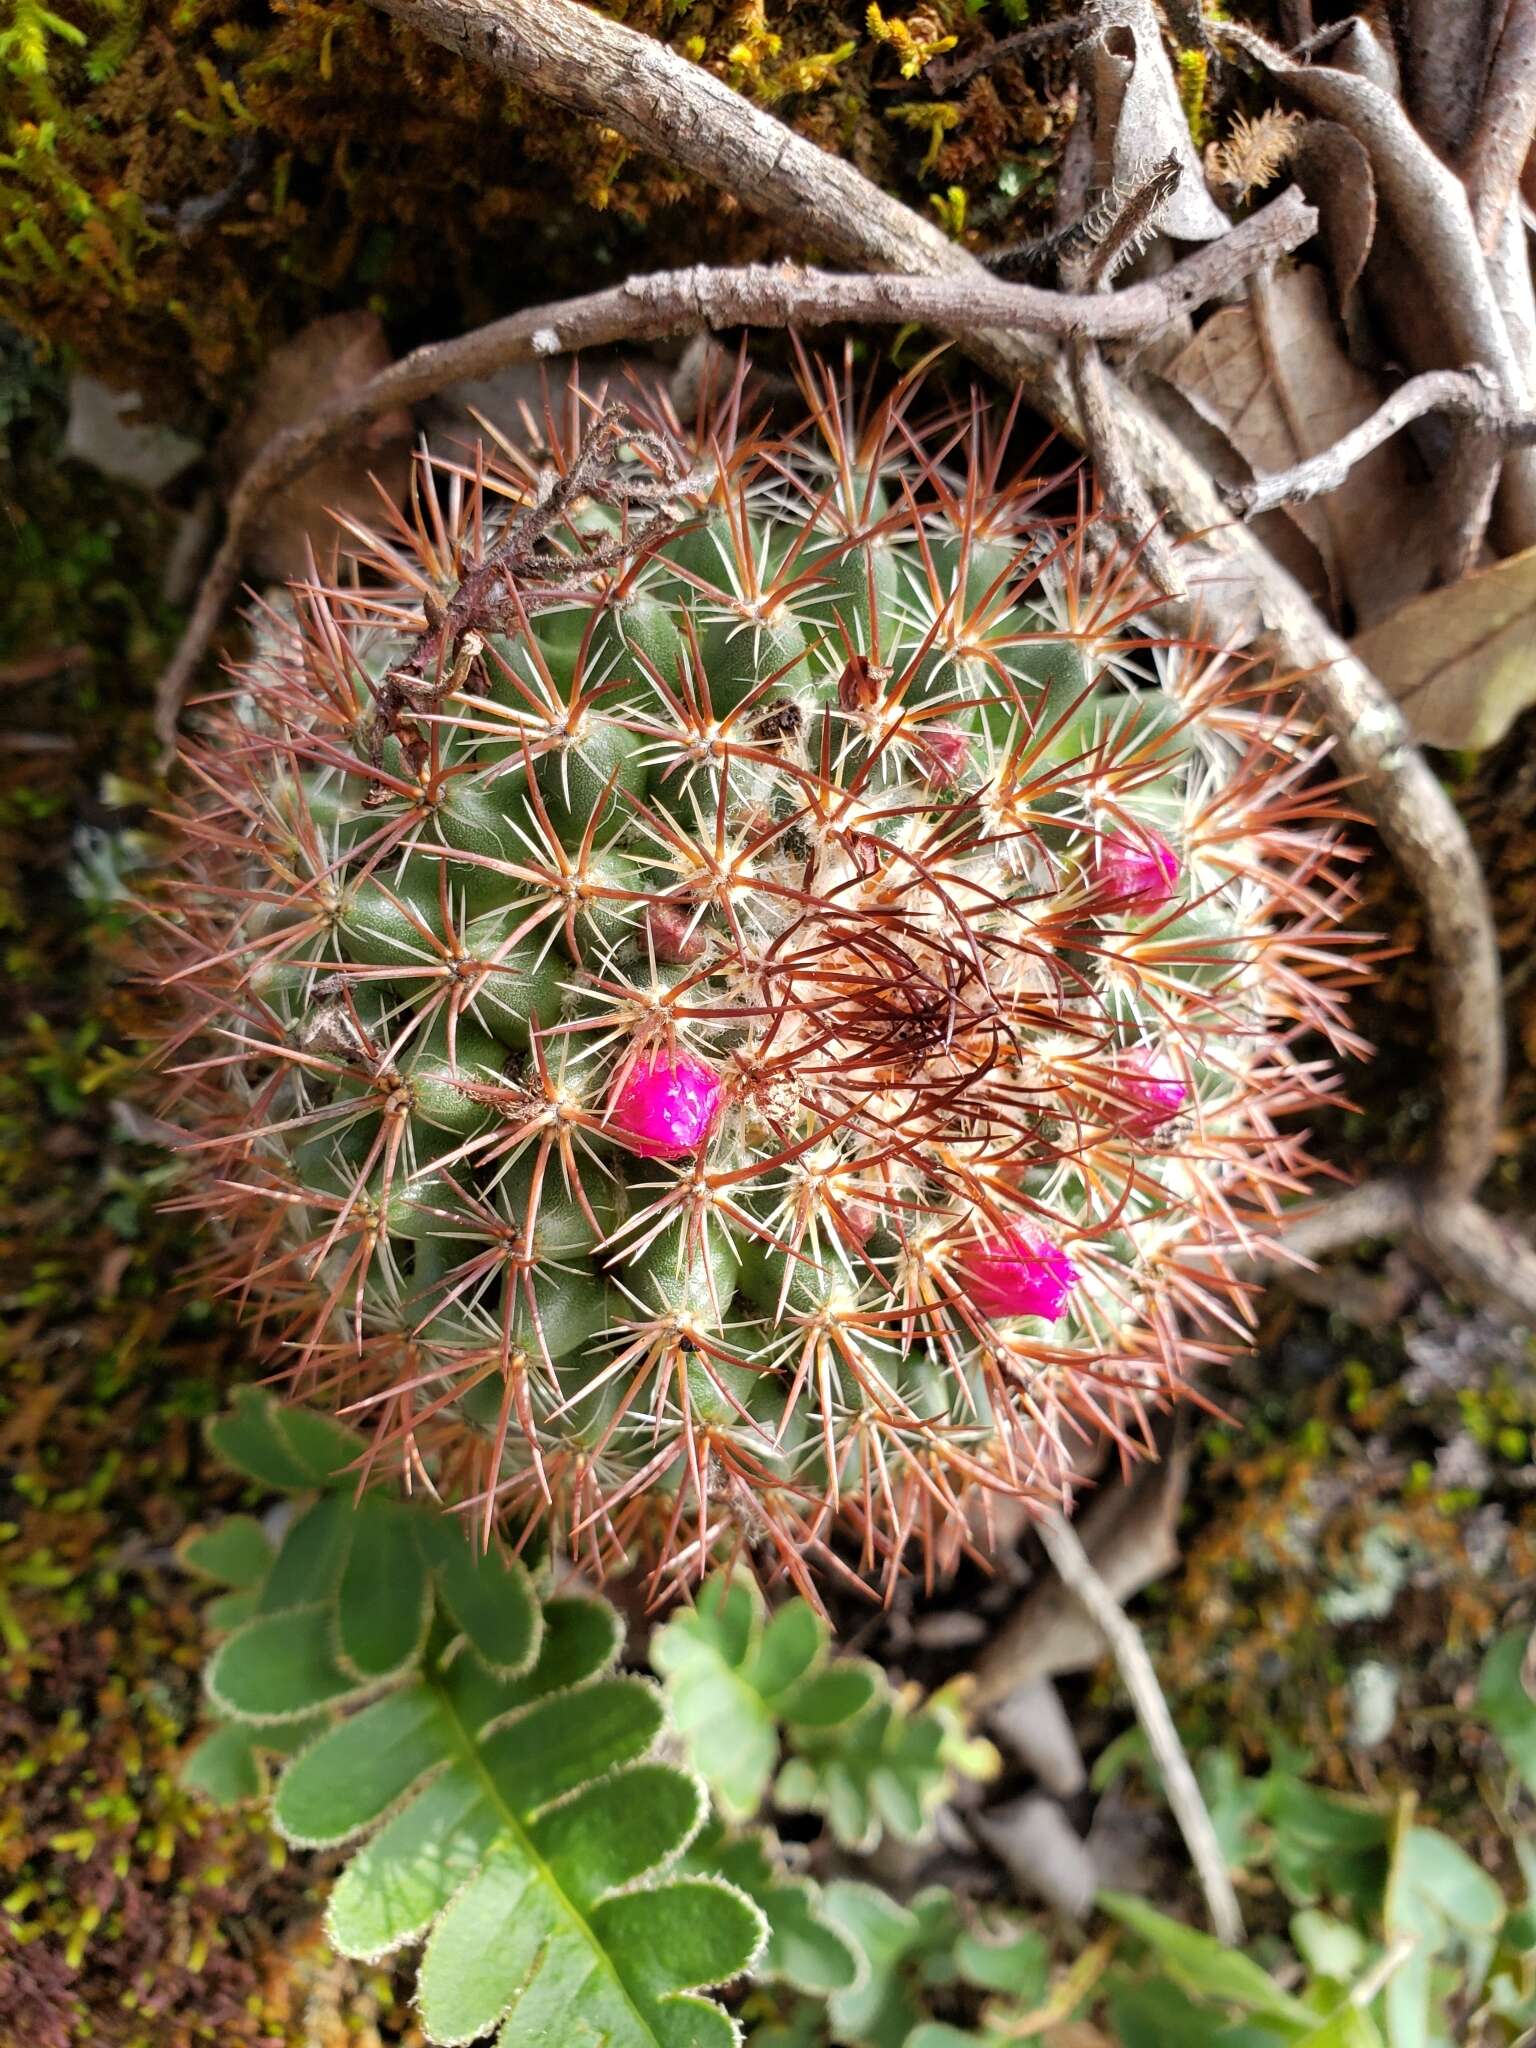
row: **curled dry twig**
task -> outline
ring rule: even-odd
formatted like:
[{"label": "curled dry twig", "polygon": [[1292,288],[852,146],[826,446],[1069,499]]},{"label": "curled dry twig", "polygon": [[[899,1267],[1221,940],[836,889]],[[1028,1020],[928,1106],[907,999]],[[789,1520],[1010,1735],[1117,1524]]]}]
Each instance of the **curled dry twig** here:
[{"label": "curled dry twig", "polygon": [[1536,411],[1507,412],[1490,374],[1478,366],[1465,371],[1447,370],[1426,372],[1400,386],[1370,416],[1327,449],[1283,471],[1259,477],[1247,484],[1222,487],[1231,508],[1248,518],[1284,505],[1303,503],[1336,489],[1358,463],[1411,423],[1434,412],[1474,423],[1478,432],[1504,447],[1536,445]]},{"label": "curled dry twig", "polygon": [[901,322],[917,319],[954,332],[994,328],[1043,337],[1091,334],[1111,340],[1148,336],[1238,283],[1257,265],[1301,245],[1315,229],[1315,214],[1297,192],[1287,192],[1220,241],[1202,248],[1162,276],[1116,293],[1062,293],[1000,282],[975,265],[965,277],[846,276],[785,265],[716,270],[701,267],[643,277],[562,304],[531,309],[442,343],[424,346],[272,439],[257,456],[231,493],[224,537],[205,577],[183,636],[157,691],[157,731],[169,750],[187,689],[236,589],[248,537],[268,499],[328,448],[386,410],[426,399],[454,381],[487,376],[513,364],[612,344],[739,325],[776,326],[834,321]]}]

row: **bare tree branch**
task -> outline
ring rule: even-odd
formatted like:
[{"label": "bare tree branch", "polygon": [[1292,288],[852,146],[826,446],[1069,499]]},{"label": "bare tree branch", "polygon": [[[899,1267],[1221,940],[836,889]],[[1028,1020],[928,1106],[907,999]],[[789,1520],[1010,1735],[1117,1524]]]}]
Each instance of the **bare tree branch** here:
[{"label": "bare tree branch", "polygon": [[1037,1525],[1039,1536],[1061,1580],[1105,1639],[1161,1774],[1165,1793],[1194,1865],[1214,1934],[1223,1942],[1236,1946],[1245,1939],[1242,1915],[1215,1829],[1186,1755],[1142,1637],[1099,1574],[1071,1523],[1054,1512]]},{"label": "bare tree branch", "polygon": [[1257,264],[1300,245],[1314,231],[1316,214],[1293,188],[1220,241],[1206,245],[1162,276],[1113,294],[1068,294],[1001,282],[976,265],[963,277],[844,276],[786,265],[716,271],[702,267],[644,277],[556,306],[531,309],[446,342],[424,346],[268,442],[236,485],[227,510],[225,536],[210,565],[186,628],[157,690],[157,731],[167,749],[174,746],[176,720],[191,680],[236,589],[249,533],[268,499],[329,447],[385,410],[417,402],[459,379],[483,377],[512,364],[615,343],[737,325],[924,320],[938,328],[964,332],[992,327],[1054,337],[1091,333],[1121,339],[1154,332],[1239,282]]},{"label": "bare tree branch", "polygon": [[1417,1227],[1427,1250],[1450,1278],[1476,1297],[1530,1323],[1536,1324],[1536,1253],[1511,1229],[1469,1198],[1431,1198],[1425,1202]]},{"label": "bare tree branch", "polygon": [[1508,413],[1489,374],[1479,367],[1466,371],[1445,370],[1422,373],[1394,391],[1375,412],[1325,450],[1284,471],[1258,477],[1248,484],[1222,487],[1224,497],[1233,510],[1248,518],[1284,505],[1302,503],[1336,489],[1358,463],[1413,421],[1437,411],[1473,423],[1479,432],[1504,446],[1536,444],[1536,412]]}]

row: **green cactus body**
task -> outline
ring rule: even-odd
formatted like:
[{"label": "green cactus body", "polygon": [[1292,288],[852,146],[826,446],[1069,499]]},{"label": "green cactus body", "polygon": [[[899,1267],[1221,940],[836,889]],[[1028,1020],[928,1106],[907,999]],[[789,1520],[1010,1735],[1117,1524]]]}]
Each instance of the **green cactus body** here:
[{"label": "green cactus body", "polygon": [[[650,1546],[688,1573],[742,1538],[796,1574],[845,1537],[870,1570],[894,1571],[915,1541],[949,1554],[984,1531],[989,1491],[1050,1498],[1068,1475],[1073,1431],[1129,1436],[1243,1308],[1223,1255],[1306,1167],[1273,1118],[1318,1098],[1327,1076],[1291,1048],[1303,1027],[1343,1034],[1336,974],[1322,973],[1343,892],[1333,822],[1303,791],[1314,743],[1233,654],[1148,641],[1117,566],[1091,579],[1075,536],[1032,511],[1037,490],[985,481],[906,427],[910,388],[856,422],[836,382],[808,370],[811,423],[776,443],[736,437],[729,405],[694,438],[663,411],[640,419],[531,573],[441,659],[458,679],[388,702],[427,625],[399,574],[400,538],[363,557],[357,594],[303,588],[206,742],[166,965],[215,1045],[183,1109],[204,1138],[230,1279],[267,1307],[307,1368],[369,1402],[385,1440],[429,1462],[446,1486],[537,1519],[600,1567]],[[575,425],[526,459],[486,461],[495,492],[443,491],[456,533],[494,547],[548,463],[559,477],[581,459]]]}]

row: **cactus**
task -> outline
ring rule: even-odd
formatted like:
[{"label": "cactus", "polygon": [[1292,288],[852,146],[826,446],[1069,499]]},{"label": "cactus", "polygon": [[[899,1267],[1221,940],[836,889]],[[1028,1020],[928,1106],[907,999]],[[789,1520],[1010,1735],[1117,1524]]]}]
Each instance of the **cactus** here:
[{"label": "cactus", "polygon": [[1334,1085],[1307,1032],[1351,1048],[1341,992],[1358,963],[1338,932],[1349,870],[1317,738],[1244,654],[1149,636],[1133,565],[1093,554],[1070,491],[1006,473],[1011,430],[976,399],[920,421],[918,378],[858,403],[847,377],[802,359],[805,423],[784,435],[748,430],[746,377],[702,399],[691,429],[660,398],[607,406],[571,385],[528,422],[531,441],[423,463],[410,512],[353,532],[351,559],[260,617],[257,647],[191,741],[181,864],[157,913],[156,971],[179,996],[169,1095],[200,1167],[183,1197],[216,1219],[213,1269],[275,1336],[294,1387],[373,1425],[376,1456],[396,1458],[482,1519],[551,1533],[598,1571],[642,1550],[679,1578],[748,1550],[811,1593],[820,1567],[892,1576],[913,1553],[985,1548],[996,1498],[1057,1499],[1085,1442],[1147,1443],[1147,1415],[1244,1329],[1244,1291],[1228,1254],[1253,1244],[1310,1169],[1301,1138],[1276,1127]]}]

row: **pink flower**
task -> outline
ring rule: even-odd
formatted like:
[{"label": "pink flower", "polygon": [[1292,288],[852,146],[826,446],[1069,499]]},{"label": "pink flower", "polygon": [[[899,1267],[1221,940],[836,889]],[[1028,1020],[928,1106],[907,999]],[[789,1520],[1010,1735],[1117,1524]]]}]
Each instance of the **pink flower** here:
[{"label": "pink flower", "polygon": [[956,1260],[956,1272],[967,1298],[986,1316],[995,1318],[1028,1315],[1055,1322],[1063,1314],[1068,1294],[1078,1277],[1075,1264],[1061,1248],[1017,1226],[1006,1234],[964,1244]]},{"label": "pink flower", "polygon": [[724,1086],[715,1071],[684,1053],[660,1052],[637,1060],[628,1070],[610,1103],[606,1119],[608,1126],[623,1137],[633,1151],[650,1158],[677,1158],[696,1151],[705,1143],[717,1119]]},{"label": "pink flower", "polygon": [[[1159,1047],[1148,1045],[1134,1048],[1116,1059],[1105,1076],[1116,1100],[1114,1105],[1122,1133],[1133,1138],[1148,1138],[1182,1112],[1190,1094],[1187,1084],[1170,1055]],[[1121,1106],[1124,1102],[1133,1105],[1127,1113]]]},{"label": "pink flower", "polygon": [[1115,905],[1133,905],[1142,913],[1161,907],[1176,895],[1181,866],[1175,852],[1159,836],[1144,830],[1137,842],[1109,835],[1099,839],[1092,865],[1092,879],[1106,900]]}]

